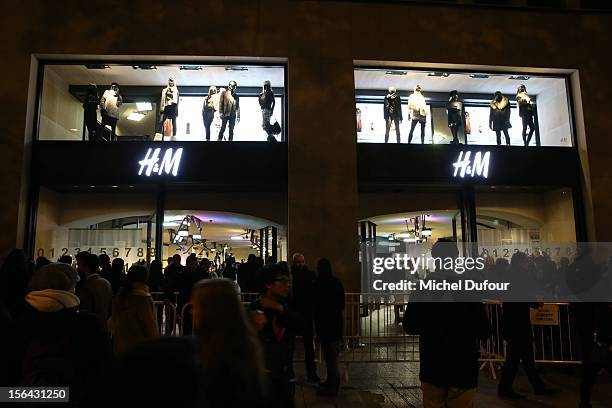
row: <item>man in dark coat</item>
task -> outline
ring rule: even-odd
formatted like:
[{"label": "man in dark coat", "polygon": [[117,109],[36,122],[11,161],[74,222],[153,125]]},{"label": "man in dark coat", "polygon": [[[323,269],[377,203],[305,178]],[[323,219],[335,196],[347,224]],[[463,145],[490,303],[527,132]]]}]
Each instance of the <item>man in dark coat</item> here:
[{"label": "man in dark coat", "polygon": [[318,340],[321,344],[327,370],[327,379],[322,385],[323,389],[319,391],[320,395],[334,396],[338,394],[340,383],[340,378],[338,360],[343,333],[343,312],[345,308],[345,295],[343,286],[339,279],[333,276],[330,260],[323,258],[317,262],[317,271],[318,275],[314,284],[314,320]]},{"label": "man in dark coat", "polygon": [[299,253],[295,253],[292,258],[292,265],[291,269],[292,277],[292,297],[291,302],[292,308],[300,315],[300,325],[298,329],[298,334],[302,336],[304,348],[304,354],[308,380],[317,384],[321,381],[317,374],[317,369],[315,361],[315,355],[313,333],[313,295],[315,275],[313,271],[309,270],[305,263],[305,256]]},{"label": "man in dark coat", "polygon": [[[419,336],[420,372],[419,376],[423,395],[423,402],[437,406],[447,406],[449,400],[453,400],[461,406],[473,406],[477,387],[479,367],[479,339],[485,339],[489,334],[489,327],[484,305],[480,303],[452,302],[440,302],[430,303],[411,301],[406,308],[403,320],[403,328],[406,333]],[[458,258],[457,243],[441,239],[432,247],[431,254],[434,259]],[[428,279],[457,279],[455,271],[442,269],[428,275]],[[440,299],[452,300],[453,296],[447,293]]]}]

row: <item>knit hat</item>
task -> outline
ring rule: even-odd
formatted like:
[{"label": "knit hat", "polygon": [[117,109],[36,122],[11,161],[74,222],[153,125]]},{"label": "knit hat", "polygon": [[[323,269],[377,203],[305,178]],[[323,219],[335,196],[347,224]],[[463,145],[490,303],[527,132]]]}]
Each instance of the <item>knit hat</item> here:
[{"label": "knit hat", "polygon": [[77,271],[70,265],[62,263],[51,263],[34,272],[34,274],[30,280],[28,286],[28,291],[36,291],[48,289],[52,289],[66,291],[74,291],[79,278]]}]

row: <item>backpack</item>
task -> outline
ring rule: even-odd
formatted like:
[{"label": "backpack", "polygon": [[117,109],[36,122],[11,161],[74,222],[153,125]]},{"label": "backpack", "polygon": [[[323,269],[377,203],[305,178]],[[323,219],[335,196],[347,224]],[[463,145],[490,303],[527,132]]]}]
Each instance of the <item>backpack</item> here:
[{"label": "backpack", "polygon": [[30,343],[26,351],[22,367],[21,381],[21,385],[28,386],[48,387],[53,386],[67,386],[72,384],[75,375],[74,370],[71,341],[68,334],[64,334],[59,337],[51,339],[48,342],[40,339],[36,339]]}]

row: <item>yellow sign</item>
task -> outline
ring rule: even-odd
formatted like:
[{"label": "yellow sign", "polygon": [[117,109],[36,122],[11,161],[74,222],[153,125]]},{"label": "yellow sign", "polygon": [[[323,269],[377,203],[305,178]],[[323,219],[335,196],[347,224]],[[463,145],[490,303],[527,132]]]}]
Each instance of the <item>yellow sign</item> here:
[{"label": "yellow sign", "polygon": [[538,325],[559,326],[559,310],[558,305],[550,304],[546,304],[538,309],[530,309],[531,319],[532,325]]}]

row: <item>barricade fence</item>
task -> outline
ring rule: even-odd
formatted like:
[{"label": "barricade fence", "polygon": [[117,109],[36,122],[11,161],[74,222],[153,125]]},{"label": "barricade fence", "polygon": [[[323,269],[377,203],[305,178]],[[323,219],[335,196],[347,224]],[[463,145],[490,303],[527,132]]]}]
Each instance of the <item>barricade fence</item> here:
[{"label": "barricade fence", "polygon": [[[419,336],[405,334],[402,328],[402,323],[406,302],[404,298],[377,294],[355,293],[347,293],[345,297],[344,326],[344,347],[339,360],[344,363],[419,362]],[[578,364],[580,361],[572,312],[568,303],[545,303],[541,308],[532,310],[532,329],[534,352],[534,358],[537,363],[559,364]],[[484,303],[491,330],[490,338],[480,341],[480,349],[482,368],[489,365],[494,376],[494,367],[503,362],[506,355],[502,331],[502,304],[494,302]],[[180,311],[179,329],[175,334],[186,335],[191,334],[191,303],[186,303]],[[240,293],[239,300],[246,306],[259,297],[258,293]],[[177,308],[174,304],[174,316]]]}]

